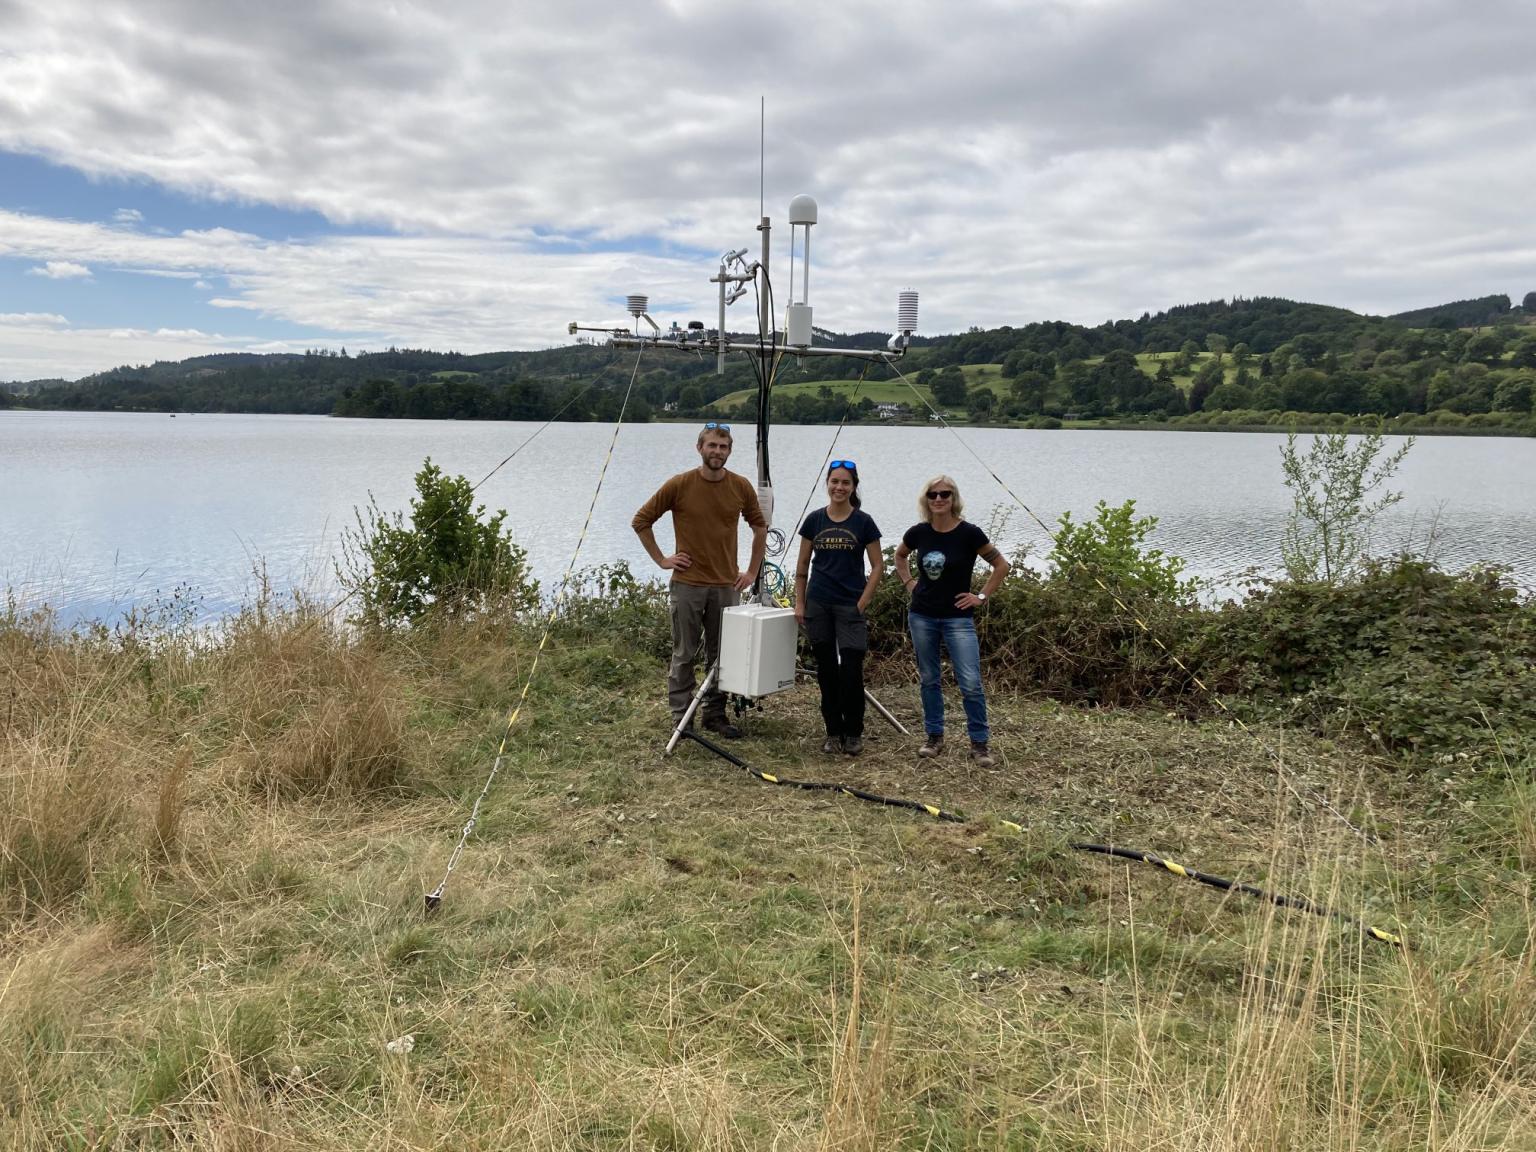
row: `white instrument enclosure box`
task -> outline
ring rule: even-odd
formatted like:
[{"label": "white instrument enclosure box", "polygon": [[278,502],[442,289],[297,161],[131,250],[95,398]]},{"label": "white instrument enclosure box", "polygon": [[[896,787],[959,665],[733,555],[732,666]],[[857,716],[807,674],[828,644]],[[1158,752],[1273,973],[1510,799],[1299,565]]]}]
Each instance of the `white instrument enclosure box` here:
[{"label": "white instrument enclosure box", "polygon": [[722,691],[752,698],[768,695],[794,686],[797,628],[793,609],[753,605],[725,607],[722,614],[719,685]]}]

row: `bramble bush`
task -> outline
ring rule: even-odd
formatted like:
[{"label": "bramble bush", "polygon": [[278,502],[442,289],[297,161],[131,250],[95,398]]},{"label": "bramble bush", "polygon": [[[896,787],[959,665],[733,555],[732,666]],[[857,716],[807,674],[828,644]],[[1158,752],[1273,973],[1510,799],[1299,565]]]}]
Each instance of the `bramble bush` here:
[{"label": "bramble bush", "polygon": [[1332,734],[1362,733],[1384,750],[1396,753],[1500,748],[1512,761],[1536,742],[1536,602],[1524,598],[1497,569],[1475,569],[1457,574],[1441,572],[1425,561],[1404,556],[1391,561],[1367,561],[1348,583],[1276,582],[1213,614],[1200,654],[1214,675],[1245,695],[1267,702],[1310,726]]},{"label": "bramble bush", "polygon": [[556,617],[556,626],[563,637],[589,641],[606,637],[622,637],[645,654],[658,659],[669,659],[671,649],[671,633],[668,586],[657,580],[639,580],[626,562],[622,560],[578,571],[573,575]]}]

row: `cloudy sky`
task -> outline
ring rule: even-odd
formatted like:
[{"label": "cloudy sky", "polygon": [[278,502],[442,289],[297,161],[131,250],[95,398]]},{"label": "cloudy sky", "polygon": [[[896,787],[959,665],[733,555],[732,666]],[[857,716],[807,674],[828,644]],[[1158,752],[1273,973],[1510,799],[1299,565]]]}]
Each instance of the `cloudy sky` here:
[{"label": "cloudy sky", "polygon": [[[1089,323],[1230,295],[1280,295],[1381,313],[1536,285],[1536,4],[1529,0],[976,0],[742,4],[719,0],[535,3],[380,0],[0,0],[0,381],[62,376],[213,351],[404,346],[477,351],[562,344],[567,321],[622,321],[625,293],[648,292],[658,321],[709,316],[713,262],[724,249],[758,245],[760,97],[766,100],[766,209],[779,223],[794,193],[818,198],[810,292],[818,327],[889,330],[898,289],[920,290],[925,333],[1057,318]],[[783,302],[788,228],[774,234]]]}]

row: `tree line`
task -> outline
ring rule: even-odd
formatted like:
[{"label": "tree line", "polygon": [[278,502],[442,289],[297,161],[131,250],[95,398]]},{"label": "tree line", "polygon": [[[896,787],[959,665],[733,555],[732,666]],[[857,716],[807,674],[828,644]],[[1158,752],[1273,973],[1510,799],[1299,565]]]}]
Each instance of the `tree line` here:
[{"label": "tree line", "polygon": [[[1384,318],[1270,297],[1202,302],[1091,327],[1055,321],[927,338],[915,345],[909,361],[937,404],[982,420],[1165,419],[1220,413],[1444,414],[1465,419],[1529,419],[1536,373],[1535,291],[1515,307],[1507,296],[1492,296]],[[355,355],[326,351],[282,355],[230,354],[119,368],[74,382],[40,382],[21,394],[0,388],[0,403],[36,408],[327,414],[363,418],[612,420],[630,383],[631,360],[608,349],[579,344],[536,352],[461,353],[397,348]],[[642,421],[661,414],[691,416],[712,410],[723,395],[756,387],[754,363],[735,357],[724,376],[715,376],[713,358],[651,357],[634,379],[626,417]],[[865,399],[850,409],[845,394],[826,386],[815,395],[785,394],[774,397],[774,420],[808,423],[874,417],[874,405]],[[857,378],[865,365],[828,359],[813,362],[819,379]],[[975,383],[974,365],[999,365],[1003,387]],[[859,333],[838,341],[878,347],[885,334]]]}]

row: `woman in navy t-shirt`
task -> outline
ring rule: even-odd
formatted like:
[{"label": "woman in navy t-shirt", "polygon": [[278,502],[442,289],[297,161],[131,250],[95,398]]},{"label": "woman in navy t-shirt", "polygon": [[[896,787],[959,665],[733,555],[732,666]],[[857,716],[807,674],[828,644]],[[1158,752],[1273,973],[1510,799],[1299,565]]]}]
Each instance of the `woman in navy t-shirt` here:
[{"label": "woman in navy t-shirt", "polygon": [[[1010,568],[1007,561],[979,527],[962,520],[963,503],[955,480],[942,474],[928,481],[918,499],[920,522],[907,530],[894,555],[897,574],[911,594],[908,619],[919,671],[926,740],[918,755],[930,758],[941,754],[944,734],[944,705],[940,685],[942,648],[947,649],[962,696],[972,762],[985,768],[993,763],[985,697],[981,678],[979,645],[973,621],[974,610],[998,589]],[[978,558],[986,561],[992,568],[980,593],[971,593],[973,567]],[[915,561],[915,576],[908,561]]]},{"label": "woman in navy t-shirt", "polygon": [[822,752],[856,755],[862,751],[865,708],[863,661],[868,648],[868,630],[864,613],[884,572],[879,530],[870,516],[860,510],[858,469],[852,460],[832,460],[829,465],[826,482],[828,505],[807,515],[798,533],[802,537],[795,573],[795,615],[809,638],[815,656],[826,735]]}]

